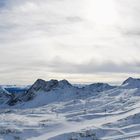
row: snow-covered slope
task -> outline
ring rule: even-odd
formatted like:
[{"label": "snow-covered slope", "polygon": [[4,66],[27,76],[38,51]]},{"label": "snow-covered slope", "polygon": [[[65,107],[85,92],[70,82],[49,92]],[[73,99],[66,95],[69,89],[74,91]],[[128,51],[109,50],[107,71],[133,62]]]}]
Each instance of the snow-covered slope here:
[{"label": "snow-covered slope", "polygon": [[11,98],[11,94],[6,90],[2,87],[0,85],[0,105],[4,104],[5,103]]},{"label": "snow-covered slope", "polygon": [[64,80],[60,81],[56,80],[45,81],[41,79],[38,79],[29,89],[26,93],[26,94],[23,95],[20,100],[23,101],[29,101],[33,99],[37,96],[39,96],[42,94],[40,93],[45,93],[46,99],[48,95],[46,95],[50,92],[54,91],[58,92],[60,90],[73,88],[72,86],[68,81]]},{"label": "snow-covered slope", "polygon": [[122,83],[122,86],[126,88],[140,88],[140,79],[137,79],[130,77]]},{"label": "snow-covered slope", "polygon": [[[140,140],[140,86],[138,86],[138,82],[134,83],[132,81],[130,87],[127,85],[131,82],[127,80],[120,87],[113,87],[106,84],[99,84],[99,83],[90,85],[83,88],[73,87],[69,82],[65,80],[59,81],[56,80],[46,81],[39,79],[33,85],[26,94],[19,97],[20,101],[15,104],[15,106],[10,106],[0,111],[0,139],[5,140],[59,140],[129,140]],[[132,87],[132,85],[137,85],[137,86]],[[137,79],[133,79],[134,81]]]},{"label": "snow-covered slope", "polygon": [[44,105],[46,105],[53,102],[68,101],[74,99],[85,98],[101,94],[101,92],[113,89],[116,87],[103,83],[97,83],[86,86],[82,88],[80,88],[73,86],[66,80],[60,80],[62,81],[55,80],[45,81],[41,79],[38,79],[29,89],[26,94],[21,94],[23,95],[19,97],[17,101],[20,101],[18,105],[25,108],[26,107],[36,107]]},{"label": "snow-covered slope", "polygon": [[93,83],[95,84],[88,85],[83,88],[86,90],[88,90],[94,92],[100,92],[112,89],[116,87],[117,86],[110,86],[109,84],[103,83]]}]

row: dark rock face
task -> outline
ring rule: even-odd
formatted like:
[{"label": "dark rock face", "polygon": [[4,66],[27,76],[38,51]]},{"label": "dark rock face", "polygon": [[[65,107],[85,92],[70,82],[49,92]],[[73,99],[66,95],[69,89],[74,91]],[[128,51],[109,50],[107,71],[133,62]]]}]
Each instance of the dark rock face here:
[{"label": "dark rock face", "polygon": [[59,82],[56,80],[49,80],[51,81],[47,81],[45,86],[44,89],[41,89],[47,92],[51,91],[52,90],[58,86]]},{"label": "dark rock face", "polygon": [[111,86],[105,83],[97,83],[86,86],[83,88],[78,88],[77,86],[77,88],[73,86],[66,80],[60,80],[62,81],[54,80],[47,81],[40,79],[38,79],[28,90],[26,93],[18,95],[15,95],[13,94],[10,99],[8,103],[10,105],[14,105],[18,102],[26,102],[31,100],[34,99],[35,95],[36,97],[38,93],[39,95],[39,92],[45,92],[47,95],[47,92],[49,92],[53,90],[55,90],[59,92],[60,90],[65,91],[74,90],[72,91],[76,94],[77,91],[80,91],[78,92],[82,94],[84,93],[86,94],[88,92],[100,92],[114,88],[114,86]]},{"label": "dark rock face", "polygon": [[40,91],[48,92],[52,90],[54,90],[60,88],[70,87],[72,86],[68,81],[64,80],[61,81],[55,80],[46,81],[41,79],[38,79],[29,89],[26,93],[26,94],[23,95],[20,100],[24,101],[28,101],[33,99],[36,95],[37,92]]},{"label": "dark rock face", "polygon": [[7,103],[8,105],[12,106],[16,104],[16,103],[20,101],[20,98],[17,96],[21,96],[17,94],[11,94],[10,98]]},{"label": "dark rock face", "polygon": [[41,79],[38,79],[29,89],[27,92],[31,91],[35,90],[33,91],[38,91],[40,89],[44,88],[46,85],[46,81]]},{"label": "dark rock face", "polygon": [[[26,93],[22,94],[11,94],[5,90],[0,87],[0,104],[6,102],[4,101],[8,101],[6,103],[11,106],[16,104],[19,102],[26,102],[31,100],[35,97],[42,92],[43,92],[43,97],[45,93],[46,95],[50,93],[50,94],[61,93],[72,93],[72,95],[75,99],[75,96],[74,95],[78,93],[78,94],[85,95],[88,93],[94,95],[95,92],[97,95],[99,91],[99,93],[101,92],[113,89],[118,87],[116,86],[112,86],[106,83],[96,83],[80,88],[72,86],[67,80],[60,80],[62,81],[54,80],[47,81],[40,79],[38,79],[27,91]],[[140,88],[140,79],[136,79],[129,77],[131,78],[129,78],[123,82],[123,84],[117,88],[139,88]],[[51,91],[55,91],[53,92],[49,92]],[[63,94],[59,94],[62,95],[63,97]],[[67,94],[66,95],[70,95],[68,94]],[[64,96],[66,97],[68,96]]]},{"label": "dark rock face", "polygon": [[26,101],[25,102],[30,100],[34,98],[35,94],[35,92],[36,92],[45,87],[46,83],[46,81],[39,79],[25,92],[27,93],[21,94],[12,94],[11,98],[9,99],[8,104],[12,106],[13,105],[14,105],[18,102],[22,101]]},{"label": "dark rock face", "polygon": [[10,99],[11,99],[11,95],[12,96],[9,92],[4,89],[5,88],[0,87],[0,104],[2,104],[6,102]]},{"label": "dark rock face", "polygon": [[42,80],[43,79],[38,79],[28,90],[21,98],[22,101],[28,101],[32,99],[33,99],[34,95],[35,97],[35,92],[40,91],[38,90],[44,89],[46,85],[46,81]]}]

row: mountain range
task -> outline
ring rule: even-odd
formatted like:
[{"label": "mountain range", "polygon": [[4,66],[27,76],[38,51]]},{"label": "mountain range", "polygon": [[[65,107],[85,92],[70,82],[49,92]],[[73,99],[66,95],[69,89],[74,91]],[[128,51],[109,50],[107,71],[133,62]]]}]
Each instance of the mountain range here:
[{"label": "mountain range", "polygon": [[136,79],[131,77],[122,82],[121,86],[113,86],[106,83],[94,83],[89,85],[79,86],[74,85],[70,83],[66,80],[54,80],[46,81],[39,78],[33,85],[26,87],[24,92],[18,93],[11,93],[6,90],[8,86],[1,86],[0,89],[0,139],[9,140],[17,139],[20,140],[26,139],[37,140],[121,140],[134,139],[139,140],[140,138],[140,79]]}]

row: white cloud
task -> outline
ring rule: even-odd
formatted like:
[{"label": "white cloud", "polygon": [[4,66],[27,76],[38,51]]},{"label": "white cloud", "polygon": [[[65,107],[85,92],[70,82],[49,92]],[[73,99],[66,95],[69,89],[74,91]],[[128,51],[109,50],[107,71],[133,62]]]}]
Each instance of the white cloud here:
[{"label": "white cloud", "polygon": [[[140,33],[140,18],[139,14],[140,2],[137,0],[132,1],[130,0],[56,0],[5,0],[2,4],[0,1],[0,67],[0,78],[1,83],[20,83],[18,84],[30,83],[37,78],[41,77],[47,80],[49,78],[59,78],[60,73],[63,78],[67,78],[74,82],[81,80],[84,82],[101,80],[106,81],[107,77],[112,73],[112,77],[109,82],[118,75],[125,75],[138,76],[139,70],[139,65],[134,65],[140,61],[139,54],[140,49],[139,45],[140,45],[139,37]],[[86,76],[82,79],[81,72],[87,73],[91,78]],[[56,59],[60,60],[62,61],[56,64]],[[94,60],[91,65],[90,60]]]}]

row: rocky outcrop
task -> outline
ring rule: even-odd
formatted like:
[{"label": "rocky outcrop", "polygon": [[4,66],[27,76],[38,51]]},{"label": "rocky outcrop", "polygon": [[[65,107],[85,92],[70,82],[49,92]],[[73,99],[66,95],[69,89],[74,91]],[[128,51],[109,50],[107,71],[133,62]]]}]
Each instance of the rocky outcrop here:
[{"label": "rocky outcrop", "polygon": [[23,95],[20,100],[24,101],[28,101],[34,98],[35,97],[37,92],[41,91],[45,92],[49,92],[49,91],[57,89],[70,87],[73,86],[66,80],[60,80],[62,81],[54,80],[47,81],[40,79],[38,79],[29,89],[26,93],[26,94]]}]

